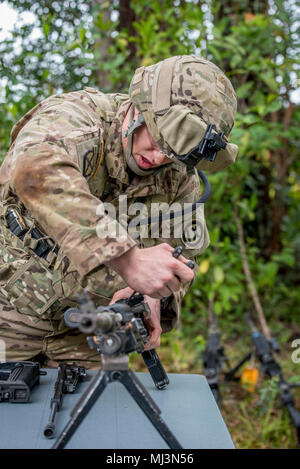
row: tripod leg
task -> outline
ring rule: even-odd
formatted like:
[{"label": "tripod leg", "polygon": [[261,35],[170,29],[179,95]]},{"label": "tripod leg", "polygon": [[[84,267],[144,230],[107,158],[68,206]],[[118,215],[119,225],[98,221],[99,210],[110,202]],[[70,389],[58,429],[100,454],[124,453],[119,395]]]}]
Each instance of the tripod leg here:
[{"label": "tripod leg", "polygon": [[57,438],[54,444],[51,449],[63,449],[87,414],[98,398],[104,390],[109,381],[109,376],[107,372],[103,371],[99,371],[92,380],[87,388],[78,401],[74,407],[71,412],[71,417],[69,421],[61,433]]},{"label": "tripod leg", "polygon": [[153,425],[171,449],[182,449],[182,447],[176,438],[170,430],[164,421],[160,416],[161,411],[151,397],[148,392],[143,385],[132,371],[125,371],[119,372],[119,376],[114,377],[117,379],[123,384],[139,406],[144,413],[149,419]]}]

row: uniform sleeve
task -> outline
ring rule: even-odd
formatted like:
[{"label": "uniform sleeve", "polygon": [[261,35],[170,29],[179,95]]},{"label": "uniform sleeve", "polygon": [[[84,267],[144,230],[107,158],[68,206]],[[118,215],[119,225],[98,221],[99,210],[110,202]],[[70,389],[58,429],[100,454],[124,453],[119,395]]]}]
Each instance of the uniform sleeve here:
[{"label": "uniform sleeve", "polygon": [[11,167],[11,187],[41,227],[60,247],[77,269],[82,278],[104,263],[123,254],[136,244],[124,228],[105,214],[102,202],[91,194],[87,181],[82,173],[82,163],[79,149],[83,141],[86,149],[90,145],[90,151],[98,152],[101,145],[102,132],[94,104],[81,91],[57,96],[48,100],[18,134],[15,143]]}]

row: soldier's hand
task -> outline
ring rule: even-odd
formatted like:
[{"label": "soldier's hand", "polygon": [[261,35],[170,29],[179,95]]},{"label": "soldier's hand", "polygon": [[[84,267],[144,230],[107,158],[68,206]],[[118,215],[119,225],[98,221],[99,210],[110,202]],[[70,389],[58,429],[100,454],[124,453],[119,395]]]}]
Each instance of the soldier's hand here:
[{"label": "soldier's hand", "polygon": [[[149,335],[149,341],[145,345],[145,350],[150,350],[159,346],[160,344],[160,337],[162,330],[160,320],[160,315],[161,311],[160,304],[160,300],[152,298],[146,295],[145,294],[144,300],[148,305],[150,309],[151,313],[149,317],[147,317],[145,312],[144,321],[148,331]],[[123,298],[129,298],[134,291],[131,287],[126,287],[126,288],[116,291],[113,296],[109,304],[110,305]]]},{"label": "soldier's hand", "polygon": [[107,265],[121,275],[128,285],[134,290],[154,298],[159,299],[169,296],[180,289],[181,283],[193,281],[194,275],[193,271],[187,266],[188,259],[181,255],[177,259],[172,256],[174,249],[166,243],[161,244],[150,248],[141,249],[135,246],[121,256],[108,262]]},{"label": "soldier's hand", "polygon": [[121,299],[129,298],[131,296],[134,291],[132,288],[128,287],[125,288],[120,290],[118,290],[116,291],[113,296],[109,304],[110,305]]},{"label": "soldier's hand", "polygon": [[160,319],[161,308],[160,304],[160,300],[152,298],[146,295],[145,294],[144,300],[148,305],[152,314],[147,318],[145,313],[144,321],[148,331],[149,335],[149,341],[145,344],[144,349],[147,351],[160,346],[160,338],[162,331]]}]

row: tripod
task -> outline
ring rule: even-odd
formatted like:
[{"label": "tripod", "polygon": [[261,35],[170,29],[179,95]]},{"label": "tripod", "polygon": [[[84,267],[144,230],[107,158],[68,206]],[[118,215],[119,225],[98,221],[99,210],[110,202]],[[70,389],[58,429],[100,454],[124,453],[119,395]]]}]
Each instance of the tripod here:
[{"label": "tripod", "polygon": [[109,383],[116,381],[122,383],[133,398],[171,449],[182,449],[181,445],[160,416],[161,411],[132,370],[128,368],[129,357],[125,354],[120,354],[116,356],[109,356],[101,354],[102,369],[98,371],[79,400],[71,411],[71,418],[57,439],[51,449],[63,449],[87,414]]}]

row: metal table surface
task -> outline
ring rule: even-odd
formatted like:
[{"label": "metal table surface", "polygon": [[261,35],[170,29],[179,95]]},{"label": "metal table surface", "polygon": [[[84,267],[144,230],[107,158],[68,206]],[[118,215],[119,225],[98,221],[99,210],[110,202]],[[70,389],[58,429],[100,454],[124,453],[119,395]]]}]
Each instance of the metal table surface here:
[{"label": "metal table surface", "polygon": [[[161,410],[161,416],[184,449],[233,449],[234,445],[206,380],[204,376],[193,374],[168,374],[170,383],[166,390],[156,390],[149,373],[135,373]],[[168,446],[125,388],[120,382],[113,382],[107,386],[66,446],[69,449],[168,449]],[[43,430],[49,419],[51,398],[53,394],[57,371],[50,368],[45,376],[40,376],[40,385],[33,388],[29,404],[0,403],[1,424],[0,429],[0,449],[50,449],[55,440],[47,440],[43,434]],[[64,395],[62,409],[57,413],[55,436],[59,434],[69,419],[70,412],[96,371],[88,370],[89,379],[79,385],[75,393]]]}]

